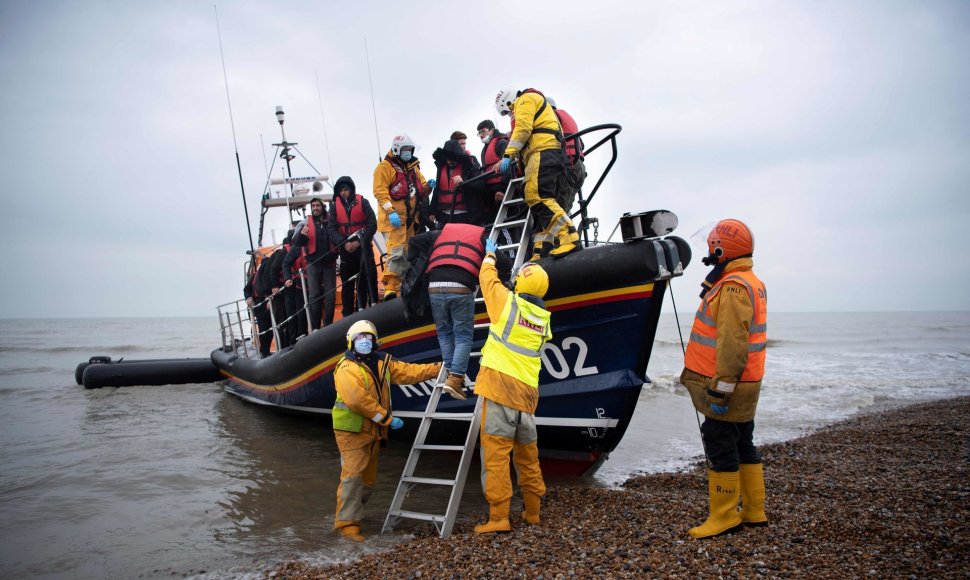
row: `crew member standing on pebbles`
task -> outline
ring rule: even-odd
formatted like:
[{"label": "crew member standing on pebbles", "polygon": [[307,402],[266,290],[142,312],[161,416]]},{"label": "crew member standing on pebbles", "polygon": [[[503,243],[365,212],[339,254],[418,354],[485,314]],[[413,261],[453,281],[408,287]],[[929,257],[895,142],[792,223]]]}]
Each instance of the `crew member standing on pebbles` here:
[{"label": "crew member standing on pebbles", "polygon": [[365,541],[360,532],[360,521],[363,515],[363,505],[367,502],[376,480],[380,442],[387,439],[388,429],[399,429],[404,425],[402,420],[392,416],[390,390],[391,383],[412,384],[437,378],[441,364],[412,364],[394,360],[389,354],[373,350],[378,344],[377,330],[370,321],[360,320],[351,326],[347,334],[348,351],[335,367],[334,378],[337,394],[332,413],[334,433],[340,453],[341,467],[340,482],[337,489],[336,516],[334,526],[346,537],[355,541]]},{"label": "crew member standing on pebbles", "polygon": [[511,528],[508,518],[512,494],[509,459],[512,454],[525,507],[522,518],[530,524],[538,524],[540,520],[540,501],[546,490],[538,460],[537,435],[534,415],[539,397],[538,379],[541,366],[540,351],[544,343],[551,338],[550,315],[542,300],[549,287],[549,277],[542,267],[532,262],[523,265],[514,277],[514,292],[509,292],[501,282],[496,269],[495,241],[486,240],[487,254],[480,269],[479,280],[491,324],[487,341],[483,348],[480,370],[476,378],[475,393],[484,399],[481,428],[482,479],[485,496],[490,506],[489,521],[475,526],[475,533],[509,532]]},{"label": "crew member standing on pebbles", "polygon": [[[717,223],[707,238],[710,255],[703,259],[703,264],[715,267],[703,282],[702,300],[696,314],[685,356],[685,367],[679,380],[689,390],[695,408],[706,417],[701,429],[703,442],[710,465],[708,475],[710,511],[705,523],[688,531],[695,538],[707,538],[735,529],[741,525],[767,525],[764,508],[765,490],[761,458],[753,443],[754,418],[764,371],[767,322],[766,290],[764,284],[753,272],[753,235],[747,226],[739,220],[727,219]],[[738,510],[739,498],[743,507]]]}]

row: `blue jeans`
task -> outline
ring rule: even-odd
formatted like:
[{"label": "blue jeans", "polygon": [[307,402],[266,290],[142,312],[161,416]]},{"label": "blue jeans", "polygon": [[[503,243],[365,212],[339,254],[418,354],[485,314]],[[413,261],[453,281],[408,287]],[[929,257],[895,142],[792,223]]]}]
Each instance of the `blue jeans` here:
[{"label": "blue jeans", "polygon": [[473,340],[474,326],[475,295],[471,293],[430,293],[432,312],[435,323],[444,366],[452,373],[465,375],[467,368]]}]

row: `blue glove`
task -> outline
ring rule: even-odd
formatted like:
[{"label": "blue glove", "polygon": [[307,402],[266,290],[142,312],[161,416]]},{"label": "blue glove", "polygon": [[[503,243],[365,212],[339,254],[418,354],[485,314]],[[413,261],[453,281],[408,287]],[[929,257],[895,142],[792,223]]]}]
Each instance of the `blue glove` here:
[{"label": "blue glove", "polygon": [[715,403],[711,403],[710,405],[712,412],[716,415],[722,415],[728,412],[728,405],[720,405]]},{"label": "blue glove", "polygon": [[436,179],[431,179],[427,181],[428,188],[431,189],[435,188],[437,181],[436,183]]},{"label": "blue glove", "polygon": [[490,239],[486,239],[485,248],[487,253],[493,253],[497,251],[497,243]]},{"label": "blue glove", "polygon": [[395,430],[402,428],[404,424],[402,419],[395,417],[391,420],[389,427],[390,425],[390,429]]},{"label": "blue glove", "polygon": [[507,175],[511,176],[512,172],[512,168],[511,159],[506,157],[501,160],[498,168],[499,172],[503,173]]},{"label": "blue glove", "polygon": [[396,228],[401,226],[402,222],[400,217],[398,213],[393,211],[388,214],[389,220],[392,226]]}]

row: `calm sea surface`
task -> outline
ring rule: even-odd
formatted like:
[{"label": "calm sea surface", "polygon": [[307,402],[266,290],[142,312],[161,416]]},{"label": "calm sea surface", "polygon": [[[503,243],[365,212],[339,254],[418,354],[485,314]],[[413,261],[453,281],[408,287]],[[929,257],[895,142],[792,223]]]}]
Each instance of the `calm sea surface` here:
[{"label": "calm sea surface", "polygon": [[[74,384],[74,366],[93,355],[144,359],[207,356],[218,340],[217,320],[213,319],[0,320],[0,577],[107,578],[146,578],[179,576],[246,577],[283,559],[302,558],[320,562],[346,559],[391,545],[403,536],[373,536],[362,546],[338,541],[331,531],[340,458],[331,433],[314,420],[284,416],[228,397],[217,384],[89,390]],[[970,394],[970,313],[772,314],[767,373],[757,420],[756,443],[793,438],[864,409]],[[676,382],[683,359],[674,315],[663,315],[649,370],[653,384],[645,386],[633,421],[622,443],[594,479],[551,483],[609,487],[636,473],[678,468],[701,453],[697,422],[688,398]],[[367,508],[366,533],[378,531],[409,447],[394,441],[381,458],[380,484]],[[469,477],[461,513],[484,513],[485,507],[476,477]],[[690,315],[680,315],[685,337],[689,330]]]}]

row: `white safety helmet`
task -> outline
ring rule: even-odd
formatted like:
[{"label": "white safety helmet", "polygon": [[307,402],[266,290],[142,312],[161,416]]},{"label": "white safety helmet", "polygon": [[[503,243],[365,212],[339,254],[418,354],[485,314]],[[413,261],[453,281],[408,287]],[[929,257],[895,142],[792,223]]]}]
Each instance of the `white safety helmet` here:
[{"label": "white safety helmet", "polygon": [[392,141],[391,149],[393,156],[400,156],[401,149],[408,147],[415,149],[415,145],[412,139],[406,134],[401,134],[394,137]]},{"label": "white safety helmet", "polygon": [[353,341],[356,336],[363,333],[370,334],[372,335],[376,347],[378,344],[378,335],[377,330],[373,323],[367,320],[361,320],[356,322],[349,328],[346,336],[348,349],[353,349]]},{"label": "white safety helmet", "polygon": [[519,92],[512,88],[504,88],[497,93],[495,100],[495,107],[498,113],[503,116],[511,114],[511,107],[517,97],[518,93]]}]

